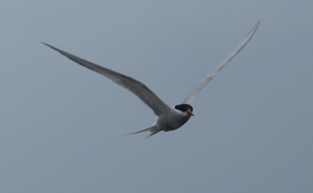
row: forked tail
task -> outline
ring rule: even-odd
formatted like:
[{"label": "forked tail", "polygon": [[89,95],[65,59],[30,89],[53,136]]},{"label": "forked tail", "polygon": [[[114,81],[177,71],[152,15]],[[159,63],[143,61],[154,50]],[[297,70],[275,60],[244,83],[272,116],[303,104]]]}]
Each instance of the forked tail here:
[{"label": "forked tail", "polygon": [[151,133],[145,138],[147,138],[159,132],[159,130],[157,130],[152,126],[146,129],[131,133],[125,135],[130,135],[137,134],[148,131]]}]

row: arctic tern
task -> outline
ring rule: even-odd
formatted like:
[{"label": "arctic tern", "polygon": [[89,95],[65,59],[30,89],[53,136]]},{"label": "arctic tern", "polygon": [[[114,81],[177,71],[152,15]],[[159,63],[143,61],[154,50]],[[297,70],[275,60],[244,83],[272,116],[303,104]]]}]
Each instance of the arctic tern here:
[{"label": "arctic tern", "polygon": [[55,50],[77,63],[89,69],[99,73],[103,75],[112,81],[128,90],[134,94],[144,102],[148,106],[152,109],[157,117],[157,121],[151,126],[146,129],[129,134],[135,134],[143,132],[149,131],[150,133],[146,138],[151,136],[161,131],[165,132],[175,130],[179,128],[187,122],[193,114],[193,107],[190,105],[198,93],[207,83],[213,79],[215,75],[233,59],[244,47],[249,41],[252,37],[256,31],[259,25],[260,21],[259,20],[256,24],[236,49],[228,56],[215,68],[213,72],[206,77],[197,85],[191,91],[184,100],[182,104],[171,107],[166,104],[144,84],[130,77],[106,68],[80,58],[43,42],[42,43],[51,48]]}]

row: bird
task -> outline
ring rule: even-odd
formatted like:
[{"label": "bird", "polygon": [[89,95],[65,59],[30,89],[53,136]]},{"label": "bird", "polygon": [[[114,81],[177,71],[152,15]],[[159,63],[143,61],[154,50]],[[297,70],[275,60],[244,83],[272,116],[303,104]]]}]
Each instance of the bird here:
[{"label": "bird", "polygon": [[150,132],[147,138],[161,131],[167,132],[175,130],[183,126],[193,115],[193,108],[191,105],[192,102],[201,89],[209,82],[214,78],[216,74],[230,62],[245,46],[250,40],[253,36],[258,28],[260,21],[258,21],[239,45],[235,49],[232,53],[225,58],[213,71],[191,90],[182,103],[174,106],[169,106],[165,103],[152,91],[143,83],[133,78],[114,71],[83,59],[62,50],[43,42],[40,42],[63,55],[82,66],[101,74],[112,81],[128,90],[139,98],[144,103],[149,107],[150,107],[158,119],[149,127],[143,130],[142,130],[128,134],[136,134],[144,132]]}]

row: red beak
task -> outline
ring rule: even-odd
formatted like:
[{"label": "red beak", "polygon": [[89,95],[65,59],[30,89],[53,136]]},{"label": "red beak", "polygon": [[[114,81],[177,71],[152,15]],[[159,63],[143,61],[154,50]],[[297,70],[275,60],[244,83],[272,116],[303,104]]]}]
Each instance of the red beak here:
[{"label": "red beak", "polygon": [[191,112],[187,112],[187,113],[189,116],[193,116],[195,115]]}]

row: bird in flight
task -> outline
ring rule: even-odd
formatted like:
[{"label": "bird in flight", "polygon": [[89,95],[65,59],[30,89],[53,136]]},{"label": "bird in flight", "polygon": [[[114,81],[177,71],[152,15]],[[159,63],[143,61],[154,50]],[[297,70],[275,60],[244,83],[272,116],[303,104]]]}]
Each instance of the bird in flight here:
[{"label": "bird in flight", "polygon": [[256,24],[236,49],[228,56],[215,68],[213,72],[206,77],[198,84],[193,88],[182,103],[175,106],[171,107],[166,104],[152,91],[144,84],[130,77],[93,63],[73,55],[55,47],[43,42],[42,43],[51,48],[55,50],[77,63],[89,69],[101,74],[117,84],[123,87],[131,92],[137,96],[144,103],[152,109],[157,118],[156,122],[151,126],[146,129],[129,134],[136,134],[144,132],[151,132],[146,138],[151,136],[161,131],[165,132],[175,130],[179,128],[187,122],[193,114],[193,108],[191,104],[194,99],[199,92],[207,83],[213,79],[215,75],[233,59],[244,47],[250,40],[256,31],[259,25],[260,21],[259,20]]}]

